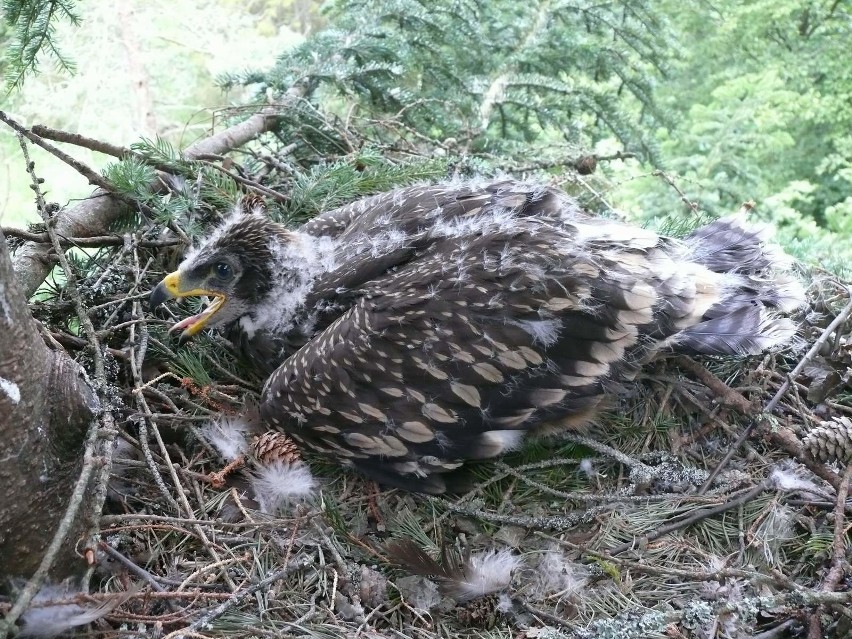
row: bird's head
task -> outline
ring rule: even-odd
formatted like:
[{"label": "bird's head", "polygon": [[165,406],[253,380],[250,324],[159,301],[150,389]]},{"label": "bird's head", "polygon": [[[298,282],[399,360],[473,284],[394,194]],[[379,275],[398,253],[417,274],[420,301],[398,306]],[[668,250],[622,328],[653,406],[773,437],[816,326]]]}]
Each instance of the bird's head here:
[{"label": "bird's head", "polygon": [[268,296],[273,286],[272,272],[277,247],[290,241],[292,234],[282,226],[257,213],[238,214],[225,223],[197,248],[189,252],[176,271],[167,275],[153,290],[150,297],[150,306],[152,310],[168,299],[195,296],[208,296],[212,300],[202,311],[175,324],[169,331],[181,331],[182,338],[188,338],[207,328],[227,325],[250,313]]}]

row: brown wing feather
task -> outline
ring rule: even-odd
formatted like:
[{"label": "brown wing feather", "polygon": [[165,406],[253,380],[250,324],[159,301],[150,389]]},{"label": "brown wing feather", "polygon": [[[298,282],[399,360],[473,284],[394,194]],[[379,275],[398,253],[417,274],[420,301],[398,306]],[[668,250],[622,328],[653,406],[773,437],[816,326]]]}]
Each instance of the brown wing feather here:
[{"label": "brown wing feather", "polygon": [[[360,291],[356,304],[285,363],[271,376],[264,394],[264,416],[314,448],[346,459],[349,464],[383,481],[422,490],[424,477],[455,470],[466,460],[493,457],[519,444],[524,433],[556,420],[579,424],[589,419],[604,395],[606,380],[619,380],[635,372],[629,352],[639,344],[645,325],[653,325],[652,301],[636,299],[635,279],[613,267],[608,274],[581,254],[567,256],[553,243],[526,229],[481,235],[476,238],[445,238],[433,246],[431,254],[421,255],[393,272],[371,280]],[[552,239],[563,242],[569,239],[559,234]]]},{"label": "brown wing feather", "polygon": [[[273,373],[264,390],[262,411],[266,420],[317,450],[328,453],[380,481],[426,492],[444,491],[441,475],[455,471],[467,460],[493,457],[515,446],[531,431],[581,425],[593,416],[607,391],[634,377],[640,366],[678,336],[723,312],[726,278],[688,259],[688,247],[646,231],[603,220],[588,219],[565,195],[551,189],[497,182],[484,187],[417,187],[377,197],[340,209],[316,228],[333,226],[345,253],[341,267],[321,277],[311,299],[340,307],[335,319]],[[685,345],[712,343],[712,337],[696,331]],[[759,293],[742,292],[743,299],[758,299]]]}]

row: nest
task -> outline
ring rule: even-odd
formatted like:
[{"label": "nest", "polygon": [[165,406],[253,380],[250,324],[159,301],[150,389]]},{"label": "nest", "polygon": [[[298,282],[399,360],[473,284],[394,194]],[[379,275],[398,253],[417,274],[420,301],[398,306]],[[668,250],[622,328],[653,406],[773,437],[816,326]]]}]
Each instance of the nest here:
[{"label": "nest", "polygon": [[[536,442],[498,462],[477,464],[474,489],[451,498],[427,498],[381,488],[320,458],[305,458],[321,485],[312,497],[268,513],[259,507],[248,472],[231,468],[200,430],[208,420],[241,414],[256,398],[263,380],[241,368],[228,341],[214,334],[181,346],[165,332],[168,322],[149,317],[140,299],[178,261],[181,235],[217,221],[215,211],[202,208],[164,224],[138,220],[123,245],[88,249],[75,255],[79,294],[101,336],[119,434],[114,450],[106,511],[101,518],[102,543],[95,551],[98,569],[89,595],[68,591],[60,603],[86,610],[112,600],[77,636],[216,637],[590,637],[740,637],[762,632],[797,637],[816,615],[827,636],[848,636],[846,499],[852,448],[852,339],[845,321],[851,307],[847,288],[826,274],[811,273],[810,308],[800,316],[802,344],[752,360],[675,357],[654,362],[625,397],[583,434]],[[86,367],[93,363],[78,329],[68,290],[54,278],[32,306],[33,315]],[[498,549],[516,558],[494,590],[479,598],[458,598],[442,581],[478,554]],[[413,542],[447,574],[414,574],[394,553],[393,539]],[[265,183],[273,184],[284,161],[269,148],[256,152],[253,167],[266,167]],[[276,460],[295,461],[292,450],[256,440],[256,449]],[[169,184],[174,198],[186,193],[186,183]]]}]

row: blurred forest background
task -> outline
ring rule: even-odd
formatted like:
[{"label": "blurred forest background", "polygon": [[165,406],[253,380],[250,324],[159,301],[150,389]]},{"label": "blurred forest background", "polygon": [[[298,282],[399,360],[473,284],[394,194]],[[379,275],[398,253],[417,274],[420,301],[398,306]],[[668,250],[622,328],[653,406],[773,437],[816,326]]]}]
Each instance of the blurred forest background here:
[{"label": "blurred forest background", "polygon": [[[28,125],[39,123],[122,145],[159,136],[180,149],[211,130],[238,106],[257,104],[300,79],[310,78],[312,98],[344,119],[356,112],[391,114],[443,154],[476,160],[485,173],[491,157],[501,169],[542,169],[558,175],[567,163],[589,151],[605,157],[624,150],[634,158],[602,163],[591,184],[606,205],[644,223],[690,212],[686,199],[714,216],[738,209],[744,200],[756,201],[756,216],[776,224],[787,249],[810,262],[841,271],[852,256],[852,68],[848,63],[852,10],[846,1],[724,0],[691,3],[638,1],[597,7],[583,1],[491,2],[384,0],[380,2],[293,0],[184,0],[176,2],[131,0],[115,3],[21,2],[5,1],[7,20],[20,6],[53,7],[52,38],[73,73],[47,51],[40,54],[37,74],[26,74],[25,55],[16,59],[16,27],[0,24],[0,45],[10,53],[3,62],[10,92],[2,97],[3,108]],[[37,219],[27,181],[22,179],[20,149],[8,130],[1,131],[0,222],[19,226]],[[91,191],[71,169],[36,149],[35,157],[48,184],[48,198],[64,204]],[[98,169],[110,159],[78,148],[75,156]],[[62,18],[66,9],[80,15],[79,27]],[[660,169],[683,192],[684,198],[658,173]]]}]

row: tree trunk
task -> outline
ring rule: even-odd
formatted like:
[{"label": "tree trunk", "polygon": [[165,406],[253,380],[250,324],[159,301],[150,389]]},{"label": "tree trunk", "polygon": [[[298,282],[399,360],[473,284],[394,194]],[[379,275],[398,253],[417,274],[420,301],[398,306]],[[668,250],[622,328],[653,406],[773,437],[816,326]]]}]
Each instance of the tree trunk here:
[{"label": "tree trunk", "polygon": [[[16,280],[5,239],[0,231],[0,461],[0,572],[2,576],[30,576],[38,566],[64,512],[81,464],[82,443],[97,407],[97,399],[81,367],[62,350],[53,350],[46,345]],[[83,566],[74,561],[73,546],[83,523],[79,515],[62,555],[66,559],[57,563],[57,577]]]}]

